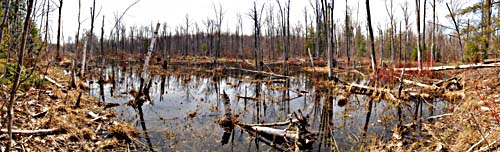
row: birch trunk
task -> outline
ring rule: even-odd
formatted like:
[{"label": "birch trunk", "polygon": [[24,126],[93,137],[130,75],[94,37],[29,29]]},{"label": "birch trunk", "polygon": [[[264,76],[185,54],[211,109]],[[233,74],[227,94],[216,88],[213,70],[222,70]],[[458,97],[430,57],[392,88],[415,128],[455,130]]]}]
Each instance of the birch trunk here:
[{"label": "birch trunk", "polygon": [[146,57],[142,73],[142,78],[143,78],[147,77],[148,67],[151,56],[154,49],[155,43],[156,43],[156,39],[158,34],[159,26],[160,28],[160,23],[158,23],[154,32],[152,38],[147,54],[147,57]]}]

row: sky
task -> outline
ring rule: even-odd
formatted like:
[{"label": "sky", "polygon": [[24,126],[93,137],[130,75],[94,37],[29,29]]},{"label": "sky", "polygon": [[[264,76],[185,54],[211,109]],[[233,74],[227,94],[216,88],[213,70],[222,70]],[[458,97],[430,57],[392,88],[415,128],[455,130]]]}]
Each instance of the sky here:
[{"label": "sky", "polygon": [[[130,8],[121,21],[127,26],[133,26],[150,25],[158,22],[163,23],[167,23],[168,27],[173,30],[176,26],[185,26],[185,18],[187,14],[193,26],[195,22],[203,29],[203,21],[209,18],[215,18],[215,14],[213,6],[221,4],[224,12],[224,17],[222,29],[224,31],[230,30],[234,33],[238,13],[242,14],[244,34],[252,34],[253,23],[248,14],[253,6],[254,1],[260,6],[265,3],[266,10],[270,6],[274,7],[274,12],[278,12],[278,8],[276,0],[140,0],[137,4]],[[103,15],[105,16],[105,37],[109,32],[110,28],[114,25],[114,18],[115,14],[122,14],[123,11],[136,0],[96,0],[96,11],[100,13],[95,24],[95,34],[100,33],[100,29]],[[64,38],[66,41],[69,36],[75,36],[78,24],[78,0],[64,0],[62,14]],[[385,0],[370,0],[373,26],[376,30],[377,27],[386,28],[388,23],[388,17],[385,5]],[[309,14],[313,13],[310,0],[291,0],[291,5],[290,24],[295,25],[300,24],[304,24],[304,9],[306,8]],[[364,0],[347,0],[348,6],[351,10],[353,15],[352,18],[366,24],[366,9]],[[92,5],[92,0],[81,0],[82,9],[81,10],[82,30],[90,30],[90,8]],[[340,0],[335,0],[334,9],[334,17],[336,21],[343,23],[345,15],[346,1]],[[446,25],[450,25],[450,19],[445,17],[448,13],[445,3],[437,4],[437,12],[440,23]],[[394,0],[395,17],[398,22],[403,19],[401,5],[407,0]],[[50,13],[50,29],[54,34],[57,30],[57,10]],[[408,0],[409,10],[412,16],[410,20],[413,26],[415,10],[414,12],[415,1]],[[428,15],[427,20],[431,21],[432,10],[429,4],[427,10]],[[437,0],[447,2],[451,1],[455,2],[462,1],[465,3],[470,3],[470,1],[464,0]],[[52,8],[59,5],[58,0],[51,0]],[[55,35],[50,36],[54,39]],[[284,0],[279,1],[284,2]]]}]

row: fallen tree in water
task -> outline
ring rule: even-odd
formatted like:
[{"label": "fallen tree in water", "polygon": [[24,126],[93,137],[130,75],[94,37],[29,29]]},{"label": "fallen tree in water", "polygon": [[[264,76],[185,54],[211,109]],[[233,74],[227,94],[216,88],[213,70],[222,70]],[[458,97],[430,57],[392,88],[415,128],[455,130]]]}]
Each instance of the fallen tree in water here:
[{"label": "fallen tree in water", "polygon": [[[421,70],[428,71],[438,71],[451,70],[468,69],[487,68],[496,67],[500,67],[500,62],[497,62],[493,63],[483,63],[467,64],[455,66],[443,66],[429,67],[425,67]],[[394,68],[395,71],[402,71],[403,69],[406,71],[418,71],[420,70],[416,67],[411,67],[413,68]]]},{"label": "fallen tree in water", "polygon": [[308,122],[308,116],[304,116],[302,112],[298,109],[298,114],[295,112],[289,116],[288,121],[282,122],[271,123],[257,124],[253,124],[241,122],[237,120],[237,116],[233,116],[230,101],[228,96],[224,91],[222,95],[223,104],[224,104],[225,113],[224,117],[217,121],[220,126],[224,129],[224,133],[222,139],[222,144],[227,144],[230,138],[234,131],[234,127],[237,126],[248,133],[248,134],[265,143],[269,146],[281,151],[308,151],[312,150],[312,145],[316,139],[316,134],[311,132],[307,130]]},{"label": "fallen tree in water", "polygon": [[408,89],[402,89],[399,95],[397,89],[391,89],[378,87],[374,87],[355,83],[351,83],[343,81],[337,78],[334,78],[334,83],[328,86],[335,86],[342,90],[347,94],[351,93],[364,95],[376,97],[380,97],[389,101],[396,102],[405,101],[409,101],[418,99],[431,100],[429,99],[439,98],[446,99],[450,101],[458,99],[464,98],[463,85],[458,78],[452,78],[442,81],[430,85],[414,81],[408,80],[401,80],[404,84],[419,87],[417,88],[413,87]]}]

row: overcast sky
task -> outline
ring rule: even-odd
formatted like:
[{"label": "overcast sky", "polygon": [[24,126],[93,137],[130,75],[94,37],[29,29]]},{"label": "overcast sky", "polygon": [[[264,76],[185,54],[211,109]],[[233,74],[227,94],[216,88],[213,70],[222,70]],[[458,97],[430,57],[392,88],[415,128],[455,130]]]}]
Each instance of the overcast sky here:
[{"label": "overcast sky", "polygon": [[[124,17],[123,21],[127,27],[134,25],[140,26],[158,22],[167,24],[172,29],[180,25],[185,26],[185,16],[188,15],[192,23],[196,22],[201,27],[203,27],[203,21],[209,18],[215,18],[213,5],[221,4],[225,13],[222,28],[224,32],[228,29],[234,32],[237,17],[237,13],[241,13],[243,18],[245,34],[251,34],[253,24],[248,14],[253,5],[254,0],[140,0],[140,2],[129,10]],[[95,34],[99,33],[103,14],[105,17],[105,33],[109,33],[109,29],[113,26],[114,14],[120,14],[131,4],[137,0],[96,0],[97,11],[101,10],[100,15],[95,24]],[[77,30],[78,0],[64,0],[62,15],[63,23],[64,38],[66,41],[69,35],[74,36]],[[388,21],[388,17],[385,6],[385,0],[371,0],[372,19],[374,24],[374,28],[380,27],[386,28]],[[290,24],[295,25],[304,23],[304,8],[307,8],[309,15],[313,12],[310,4],[310,0],[291,0],[291,17]],[[366,10],[364,0],[348,0],[348,5],[351,9],[353,14],[353,19],[357,19],[366,24]],[[93,0],[82,0],[82,20],[86,20],[82,23],[82,29],[86,30],[90,29],[90,8]],[[334,18],[342,23],[345,15],[346,2],[342,0],[335,0],[334,12]],[[449,25],[449,18],[446,18],[447,12],[446,7],[443,3],[437,5],[439,20],[442,24]],[[407,0],[394,0],[395,17],[398,22],[403,19],[401,4]],[[275,8],[274,11],[278,11],[276,0],[256,0],[258,5],[265,3],[266,8],[271,6]],[[51,18],[50,22],[52,31],[57,31],[57,11],[51,12]],[[409,20],[414,24],[414,1],[408,1],[412,18]],[[428,5],[428,15],[427,20],[430,22],[432,13],[431,7]],[[462,1],[467,3],[467,0],[444,0],[445,2],[454,1]],[[59,1],[53,1],[53,8]],[[55,37],[54,33],[51,37]]]}]

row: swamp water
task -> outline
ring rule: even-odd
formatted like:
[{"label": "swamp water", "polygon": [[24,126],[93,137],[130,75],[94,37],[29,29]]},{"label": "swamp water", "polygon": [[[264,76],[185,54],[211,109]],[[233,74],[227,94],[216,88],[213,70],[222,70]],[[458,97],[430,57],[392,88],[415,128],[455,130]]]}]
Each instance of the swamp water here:
[{"label": "swamp water", "polygon": [[[250,82],[254,75],[233,71],[225,76],[215,76],[211,74],[199,75],[174,73],[163,75],[151,75],[153,84],[150,90],[151,104],[143,104],[141,111],[125,104],[133,98],[128,93],[132,88],[139,89],[140,79],[136,68],[126,69],[108,67],[106,71],[105,77],[111,76],[114,68],[116,84],[104,84],[104,98],[105,102],[121,103],[121,106],[113,108],[117,113],[117,118],[141,130],[140,141],[144,143],[143,150],[166,151],[265,151],[273,148],[259,141],[237,127],[235,127],[229,143],[225,144],[221,143],[224,130],[216,121],[224,117],[225,109],[220,95],[224,92],[229,96],[233,115],[238,115],[238,120],[247,123],[267,123],[287,121],[289,114],[300,110],[305,114],[309,115],[309,131],[320,132],[318,140],[313,144],[313,151],[325,151],[336,150],[336,146],[341,151],[358,151],[362,141],[386,140],[390,139],[394,126],[400,122],[398,118],[398,108],[384,101],[374,101],[372,110],[367,126],[366,123],[368,102],[372,98],[361,95],[349,95],[349,100],[345,106],[338,106],[335,95],[332,96],[318,91],[316,87],[311,83],[310,73],[300,73],[294,74],[295,79],[289,79],[288,91],[283,91],[284,82]],[[415,102],[400,106],[402,125],[413,121],[415,112],[417,112],[419,118],[424,119],[430,116],[446,113],[447,103],[443,101],[427,101],[417,107]],[[91,83],[90,95],[102,100],[98,83]],[[368,128],[367,139],[363,136],[365,124]],[[360,79],[358,83],[367,83],[367,81]],[[87,80],[96,82],[97,78],[93,80]]]}]

